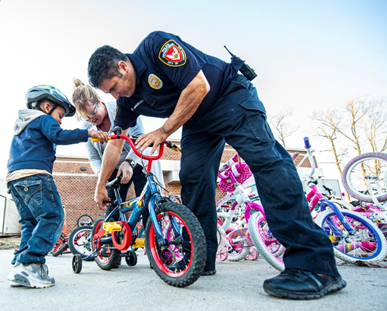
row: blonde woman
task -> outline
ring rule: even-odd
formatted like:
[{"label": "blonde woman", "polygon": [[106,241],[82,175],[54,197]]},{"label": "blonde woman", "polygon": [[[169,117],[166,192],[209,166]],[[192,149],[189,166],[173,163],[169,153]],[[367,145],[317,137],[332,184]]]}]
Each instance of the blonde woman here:
[{"label": "blonde woman", "polygon": [[[101,101],[95,89],[89,85],[85,85],[81,80],[75,78],[74,82],[75,88],[72,97],[73,104],[76,108],[76,114],[81,122],[82,128],[108,132],[113,129],[116,107],[116,102],[109,102],[105,103]],[[146,182],[146,177],[142,171],[143,167],[141,162],[131,149],[128,143],[125,142],[118,164],[108,180],[110,181],[117,177],[122,175],[122,184],[120,188],[120,195],[122,199],[126,199],[130,185],[134,182],[136,196],[139,196]],[[98,175],[101,170],[103,154],[107,144],[93,143],[90,138],[86,144],[89,162],[94,172]],[[164,185],[160,161],[154,161],[152,165],[152,171],[163,187]],[[138,137],[144,133],[143,125],[139,117],[135,126],[129,129],[129,135]],[[112,203],[116,200],[112,189],[107,193]],[[111,205],[106,207],[109,213],[115,206]],[[144,215],[144,225],[148,215]]]}]

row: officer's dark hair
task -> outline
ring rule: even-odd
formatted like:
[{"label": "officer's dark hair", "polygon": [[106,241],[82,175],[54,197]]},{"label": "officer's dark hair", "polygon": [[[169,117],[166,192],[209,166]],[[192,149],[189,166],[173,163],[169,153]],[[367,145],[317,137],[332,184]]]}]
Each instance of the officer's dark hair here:
[{"label": "officer's dark hair", "polygon": [[97,88],[100,86],[105,79],[109,79],[117,76],[121,78],[122,76],[118,69],[118,63],[121,61],[127,61],[128,57],[124,54],[118,50],[110,46],[106,45],[97,49],[91,56],[88,63],[88,76],[90,85]]}]

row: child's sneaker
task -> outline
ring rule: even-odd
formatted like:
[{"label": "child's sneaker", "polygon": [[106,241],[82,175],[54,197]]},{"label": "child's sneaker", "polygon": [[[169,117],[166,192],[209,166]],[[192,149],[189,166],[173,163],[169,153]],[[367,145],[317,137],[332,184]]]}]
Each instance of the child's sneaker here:
[{"label": "child's sneaker", "polygon": [[24,265],[17,261],[13,268],[7,277],[10,282],[10,285],[14,287],[19,286],[31,287],[36,288],[43,288],[50,287],[55,285],[55,278],[48,276],[48,268],[46,264],[32,263],[28,265]]}]

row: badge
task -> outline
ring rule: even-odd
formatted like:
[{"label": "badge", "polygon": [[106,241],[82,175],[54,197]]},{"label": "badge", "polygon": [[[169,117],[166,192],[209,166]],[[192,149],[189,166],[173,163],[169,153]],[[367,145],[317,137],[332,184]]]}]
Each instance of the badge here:
[{"label": "badge", "polygon": [[179,67],[185,65],[186,61],[186,54],[183,48],[177,43],[173,40],[169,40],[164,44],[160,50],[158,58],[165,64],[172,67]]},{"label": "badge", "polygon": [[154,74],[150,74],[148,77],[148,82],[150,86],[154,89],[161,89],[163,87],[163,83],[159,77],[158,77]]}]

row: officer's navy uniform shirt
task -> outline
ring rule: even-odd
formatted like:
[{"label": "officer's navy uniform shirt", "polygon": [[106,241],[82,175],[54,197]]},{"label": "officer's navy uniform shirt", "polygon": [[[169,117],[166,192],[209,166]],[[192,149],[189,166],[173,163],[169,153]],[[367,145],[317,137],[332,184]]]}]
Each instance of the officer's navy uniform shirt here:
[{"label": "officer's navy uniform shirt", "polygon": [[210,90],[195,113],[186,124],[191,124],[197,120],[211,108],[222,95],[230,80],[237,75],[237,71],[229,64],[215,57],[205,54],[182,40],[177,36],[167,33],[158,31],[150,34],[142,41],[133,54],[127,54],[137,74],[137,80],[135,92],[130,98],[122,97],[118,99],[117,104],[119,108],[115,120],[115,124],[125,129],[134,125],[138,115],[167,118],[173,113],[181,93],[198,73],[202,70],[210,85]]}]

